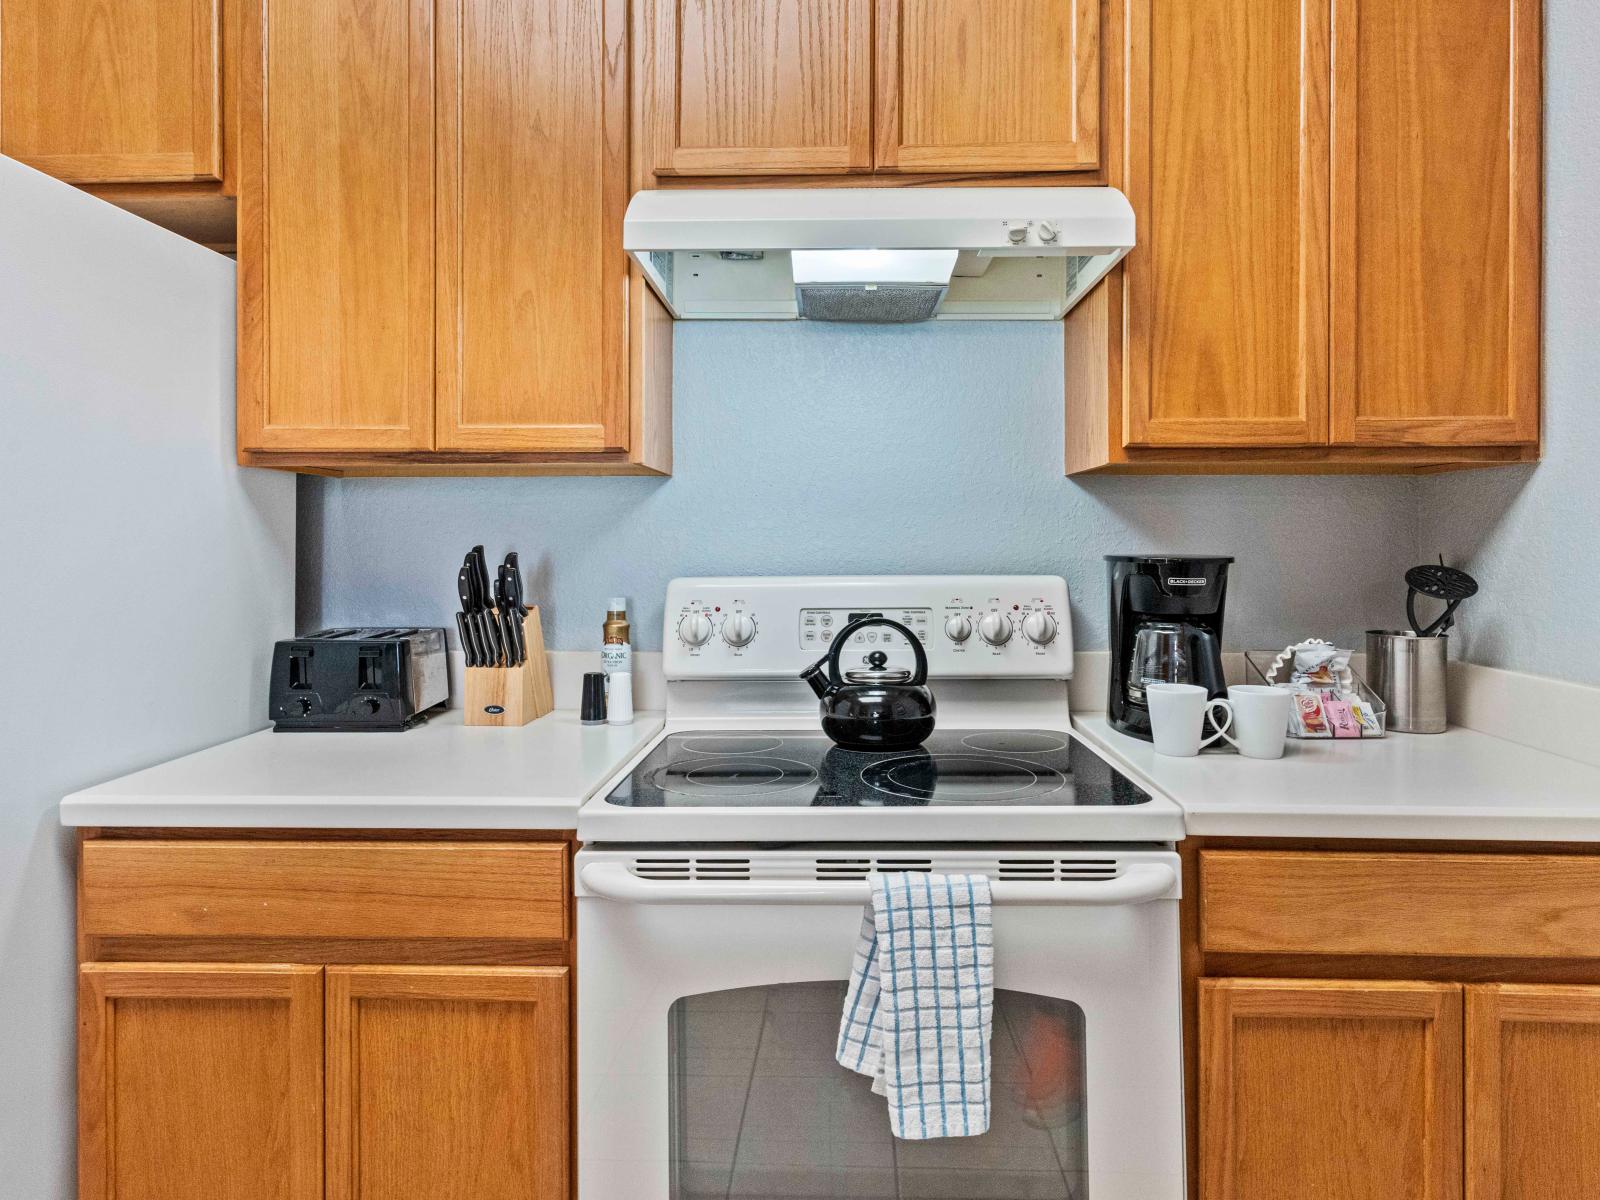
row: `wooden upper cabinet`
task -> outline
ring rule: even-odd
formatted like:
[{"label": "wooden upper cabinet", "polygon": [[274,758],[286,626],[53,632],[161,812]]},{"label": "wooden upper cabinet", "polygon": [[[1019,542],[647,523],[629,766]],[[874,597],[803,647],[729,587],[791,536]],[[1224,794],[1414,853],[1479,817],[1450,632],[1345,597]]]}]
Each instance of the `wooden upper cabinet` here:
[{"label": "wooden upper cabinet", "polygon": [[1539,434],[1540,328],[1541,13],[1539,0],[1334,0],[1333,258],[1336,361],[1333,390],[1333,440],[1338,443],[1424,445],[1537,443]]},{"label": "wooden upper cabinet", "polygon": [[658,175],[833,174],[872,170],[872,0],[646,0],[650,16],[648,45],[649,83],[644,119],[655,124],[653,172]]},{"label": "wooden upper cabinet", "polygon": [[144,182],[216,180],[222,176],[219,0],[6,0],[0,7],[0,151],[61,179],[77,183]]},{"label": "wooden upper cabinet", "polygon": [[1457,985],[1416,983],[1298,982],[1235,979],[1200,981],[1200,1172],[1205,1200],[1303,1200],[1310,1197],[1338,1197],[1342,1200],[1460,1200],[1462,1124],[1461,988]]},{"label": "wooden upper cabinet", "polygon": [[434,302],[433,3],[429,0],[374,4],[359,0],[244,0],[239,225],[239,441],[243,450],[420,450],[432,446]]},{"label": "wooden upper cabinet", "polygon": [[1467,988],[1466,1069],[1469,1104],[1467,1110],[1467,1200],[1582,1200],[1595,1194],[1600,1175],[1600,987],[1486,985]]},{"label": "wooden upper cabinet", "polygon": [[82,1200],[129,1200],[148,1197],[214,1197],[218,1200],[323,1200],[323,971],[315,967],[91,963],[79,969],[79,1195]]},{"label": "wooden upper cabinet", "polygon": [[1129,116],[1126,190],[1139,219],[1139,244],[1126,261],[1127,351],[1123,441],[1130,446],[1286,446],[1323,443],[1327,432],[1329,351],[1328,108],[1329,0],[1129,0]]},{"label": "wooden upper cabinet", "polygon": [[567,968],[330,967],[327,972],[328,1200],[569,1200],[568,972]]},{"label": "wooden upper cabinet", "polygon": [[876,165],[881,172],[1045,172],[1093,169],[1099,164],[1100,0],[877,0]]},{"label": "wooden upper cabinet", "polygon": [[629,390],[626,340],[628,267],[619,236],[627,197],[627,14],[625,0],[507,0],[494,4],[441,0],[438,5],[438,283],[437,446],[442,450],[523,452],[594,452],[629,448]]}]

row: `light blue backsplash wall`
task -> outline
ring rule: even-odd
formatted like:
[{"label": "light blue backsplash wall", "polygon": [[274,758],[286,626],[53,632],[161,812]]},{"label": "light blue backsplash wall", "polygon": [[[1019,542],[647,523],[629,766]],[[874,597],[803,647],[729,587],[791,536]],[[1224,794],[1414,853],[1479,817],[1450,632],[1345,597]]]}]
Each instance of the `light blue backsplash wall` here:
[{"label": "light blue backsplash wall", "polygon": [[1538,466],[1462,473],[1425,480],[1420,487],[1419,549],[1424,557],[1439,552],[1469,568],[1483,590],[1462,608],[1453,650],[1471,662],[1600,685],[1600,654],[1594,650],[1593,615],[1600,577],[1600,288],[1600,84],[1600,5],[1593,0],[1546,0],[1545,217],[1544,256],[1544,459]]},{"label": "light blue backsplash wall", "polygon": [[1322,634],[1352,646],[1368,626],[1400,619],[1401,575],[1413,558],[1416,481],[1401,478],[1235,477],[1065,479],[1061,326],[1051,323],[947,323],[910,327],[835,327],[797,323],[679,323],[675,343],[675,473],[670,479],[623,478],[304,480],[301,485],[300,626],[415,620],[453,628],[455,572],[467,547],[482,541],[491,555],[519,549],[552,649],[596,648],[608,595],[631,596],[637,647],[660,648],[664,585],[675,575],[990,572],[1055,572],[1070,581],[1079,649],[1105,645],[1103,554],[1159,550],[1238,555],[1225,640],[1231,648],[1278,647],[1295,638]]}]

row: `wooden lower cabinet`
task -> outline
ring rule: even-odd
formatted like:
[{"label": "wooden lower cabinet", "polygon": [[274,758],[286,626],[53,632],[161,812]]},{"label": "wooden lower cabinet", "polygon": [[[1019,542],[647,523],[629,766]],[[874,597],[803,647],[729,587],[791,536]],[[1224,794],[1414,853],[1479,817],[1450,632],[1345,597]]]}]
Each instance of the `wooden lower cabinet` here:
[{"label": "wooden lower cabinet", "polygon": [[78,867],[80,1200],[568,1200],[572,1190],[572,928],[569,839],[548,833],[399,837],[367,832],[170,831],[158,838],[97,830],[82,839]]},{"label": "wooden lower cabinet", "polygon": [[1200,1155],[1203,1195],[1209,1200],[1304,1200],[1316,1196],[1345,1200],[1459,1200],[1461,1181],[1462,1063],[1461,1056],[1462,988],[1453,984],[1252,980],[1203,980],[1200,989]]},{"label": "wooden lower cabinet", "polygon": [[320,1200],[323,1193],[323,971],[313,966],[150,963],[89,963],[81,967],[79,991],[79,1200]]},{"label": "wooden lower cabinet", "polygon": [[1466,1015],[1467,1145],[1467,1199],[1473,1200],[1587,1200],[1600,1193],[1600,987],[1504,984],[1467,987]]},{"label": "wooden lower cabinet", "polygon": [[1365,1200],[1587,1200],[1600,1193],[1600,986],[1205,978],[1199,982],[1199,1174],[1202,1200],[1297,1200],[1309,1196]]},{"label": "wooden lower cabinet", "polygon": [[569,1190],[568,969],[385,967],[330,967],[327,972],[328,1200],[565,1200]]}]

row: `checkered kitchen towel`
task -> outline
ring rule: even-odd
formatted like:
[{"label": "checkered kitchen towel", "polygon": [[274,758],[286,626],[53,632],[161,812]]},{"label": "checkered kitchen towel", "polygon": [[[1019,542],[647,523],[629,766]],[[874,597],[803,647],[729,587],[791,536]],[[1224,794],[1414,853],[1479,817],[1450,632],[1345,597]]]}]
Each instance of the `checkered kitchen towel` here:
[{"label": "checkered kitchen towel", "polygon": [[987,876],[920,873],[873,874],[847,993],[836,1056],[841,1065],[873,1078],[873,1091],[887,1097],[893,1135],[907,1140],[982,1135],[990,1125],[990,1073],[993,1006],[993,953],[990,886]]}]

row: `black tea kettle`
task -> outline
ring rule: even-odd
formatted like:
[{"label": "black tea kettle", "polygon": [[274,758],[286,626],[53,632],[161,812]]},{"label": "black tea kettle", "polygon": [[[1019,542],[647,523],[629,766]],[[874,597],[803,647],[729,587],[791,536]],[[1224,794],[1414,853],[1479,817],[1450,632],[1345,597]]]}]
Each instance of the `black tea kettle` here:
[{"label": "black tea kettle", "polygon": [[[917,747],[934,731],[936,701],[926,684],[928,667],[924,649],[915,634],[899,623],[882,617],[869,617],[850,622],[837,633],[829,652],[800,674],[819,698],[822,729],[838,746],[854,750],[902,750]],[[867,655],[867,666],[840,674],[839,655],[850,637],[859,630],[880,625],[899,632],[908,642],[915,658],[915,672],[887,667],[887,655],[877,650]]]}]

